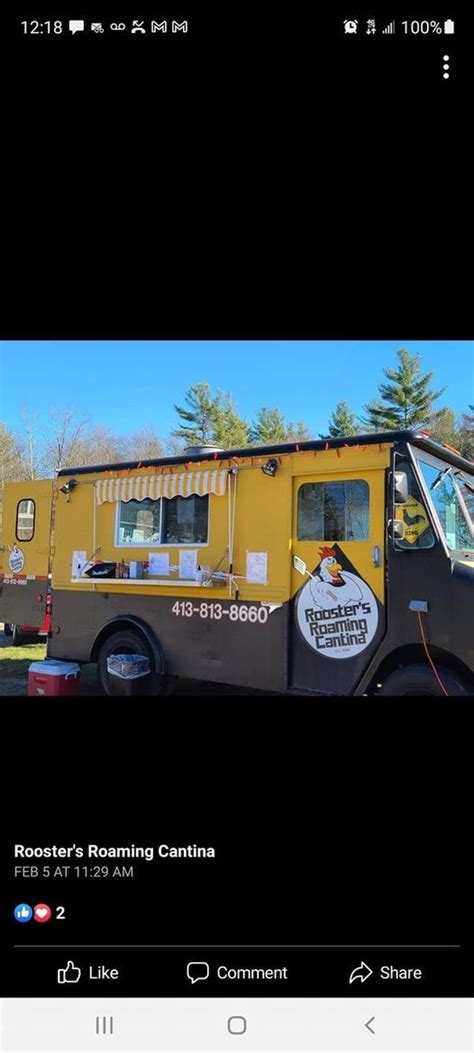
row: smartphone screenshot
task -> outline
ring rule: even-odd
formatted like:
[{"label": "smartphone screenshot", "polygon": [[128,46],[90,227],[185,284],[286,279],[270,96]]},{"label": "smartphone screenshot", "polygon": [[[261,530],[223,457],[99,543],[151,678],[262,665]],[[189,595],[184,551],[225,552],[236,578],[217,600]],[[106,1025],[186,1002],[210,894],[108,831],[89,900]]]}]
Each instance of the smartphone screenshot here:
[{"label": "smartphone screenshot", "polygon": [[185,4],[11,8],[2,14],[5,168],[0,388],[0,678],[2,746],[1,1048],[5,1053],[302,1052],[468,1053],[473,1047],[471,806],[474,571],[474,350],[467,267],[472,219],[468,190],[469,15],[458,8],[290,8]]}]

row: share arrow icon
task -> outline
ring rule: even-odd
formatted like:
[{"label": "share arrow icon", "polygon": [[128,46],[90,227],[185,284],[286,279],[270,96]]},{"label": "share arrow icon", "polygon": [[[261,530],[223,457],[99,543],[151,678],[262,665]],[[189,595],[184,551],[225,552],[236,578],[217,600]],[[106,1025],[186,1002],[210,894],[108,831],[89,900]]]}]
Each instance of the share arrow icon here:
[{"label": "share arrow icon", "polygon": [[360,965],[352,970],[349,980],[349,984],[351,984],[356,980],[360,980],[363,984],[373,973],[373,971],[365,962],[361,961]]}]

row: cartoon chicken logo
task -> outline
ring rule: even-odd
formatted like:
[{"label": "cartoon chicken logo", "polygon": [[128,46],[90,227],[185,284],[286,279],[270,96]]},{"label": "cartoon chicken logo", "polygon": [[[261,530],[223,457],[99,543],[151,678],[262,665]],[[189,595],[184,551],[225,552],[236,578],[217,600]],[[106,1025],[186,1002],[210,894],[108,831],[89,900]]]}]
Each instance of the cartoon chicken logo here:
[{"label": "cartoon chicken logo", "polygon": [[314,574],[306,570],[309,579],[299,591],[296,607],[296,621],[305,643],[320,657],[334,659],[348,659],[357,657],[371,642],[377,630],[378,620],[377,601],[367,583],[353,572],[345,569],[345,558],[343,552],[339,558],[339,548],[327,546],[319,549],[320,563]]},{"label": "cartoon chicken logo", "polygon": [[351,603],[359,603],[363,597],[362,591],[356,577],[343,569],[341,564],[337,562],[336,551],[332,548],[326,547],[319,550],[321,561],[317,575],[310,583],[310,591],[315,604],[324,609],[333,608],[335,604],[345,605]]}]

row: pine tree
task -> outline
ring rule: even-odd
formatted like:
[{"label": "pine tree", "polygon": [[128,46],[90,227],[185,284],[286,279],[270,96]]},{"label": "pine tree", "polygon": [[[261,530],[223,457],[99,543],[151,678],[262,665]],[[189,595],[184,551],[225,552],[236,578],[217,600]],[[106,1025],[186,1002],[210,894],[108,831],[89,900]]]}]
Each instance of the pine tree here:
[{"label": "pine tree", "polygon": [[431,438],[438,442],[457,448],[458,438],[458,434],[454,410],[445,407],[432,413],[427,422],[427,430]]},{"label": "pine tree", "polygon": [[[357,434],[358,430],[356,415],[350,409],[348,403],[344,401],[340,401],[333,412],[328,427],[328,435],[335,437],[347,436]],[[326,438],[326,435],[320,434],[320,438]]]},{"label": "pine tree", "polygon": [[216,422],[216,407],[209,383],[198,383],[190,387],[185,394],[185,401],[188,408],[175,405],[175,409],[182,421],[182,425],[173,432],[174,437],[186,439],[187,445],[209,444],[214,442]]},{"label": "pine tree", "polygon": [[400,363],[396,369],[385,368],[383,372],[390,383],[382,382],[379,386],[381,402],[375,400],[365,406],[366,419],[361,418],[364,423],[377,430],[405,429],[415,427],[421,427],[426,425],[433,410],[433,403],[444,392],[445,388],[435,391],[428,389],[434,373],[421,374],[421,356],[402,349],[396,353]]},{"label": "pine tree", "polygon": [[268,409],[270,408],[263,407],[258,412],[255,421],[250,430],[250,439],[253,444],[258,445],[269,445],[287,441],[287,428],[281,411],[277,408]]},{"label": "pine tree", "polygon": [[189,408],[174,406],[184,424],[173,432],[174,438],[186,440],[186,445],[213,444],[229,449],[243,447],[248,444],[248,426],[246,421],[239,417],[230,392],[219,391],[214,396],[208,383],[199,383],[190,387],[186,393],[185,400]]},{"label": "pine tree", "polygon": [[218,392],[216,400],[216,419],[214,437],[215,443],[225,449],[236,449],[246,447],[249,441],[249,430],[248,423],[238,415],[231,393]]},{"label": "pine tree", "polygon": [[312,439],[313,435],[311,431],[304,422],[300,420],[295,423],[289,422],[286,431],[286,441],[290,442],[293,441],[297,442],[308,441]]},{"label": "pine tree", "polygon": [[457,440],[456,445],[462,456],[469,460],[474,461],[474,405],[469,405],[469,409],[472,413],[463,413],[460,420],[457,433]]},{"label": "pine tree", "polygon": [[361,416],[358,418],[360,423],[363,427],[363,430],[370,433],[379,431],[386,426],[381,424],[378,418],[386,412],[382,402],[379,398],[374,398],[365,406],[363,408],[366,414],[366,418]]}]

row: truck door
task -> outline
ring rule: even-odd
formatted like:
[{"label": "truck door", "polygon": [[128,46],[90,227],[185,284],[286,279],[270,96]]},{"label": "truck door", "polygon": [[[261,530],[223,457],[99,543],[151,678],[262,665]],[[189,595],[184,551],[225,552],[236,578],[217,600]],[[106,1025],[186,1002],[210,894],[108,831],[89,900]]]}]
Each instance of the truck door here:
[{"label": "truck door", "polygon": [[5,484],[4,495],[2,536],[0,550],[0,621],[40,628],[45,618],[50,552],[51,513],[53,480],[44,480]]},{"label": "truck door", "polygon": [[294,481],[292,555],[299,557],[298,564],[306,563],[306,572],[303,576],[292,563],[292,602],[290,644],[290,680],[292,687],[310,691],[351,695],[385,632],[385,468],[379,467],[345,475],[338,473],[296,477]]}]

